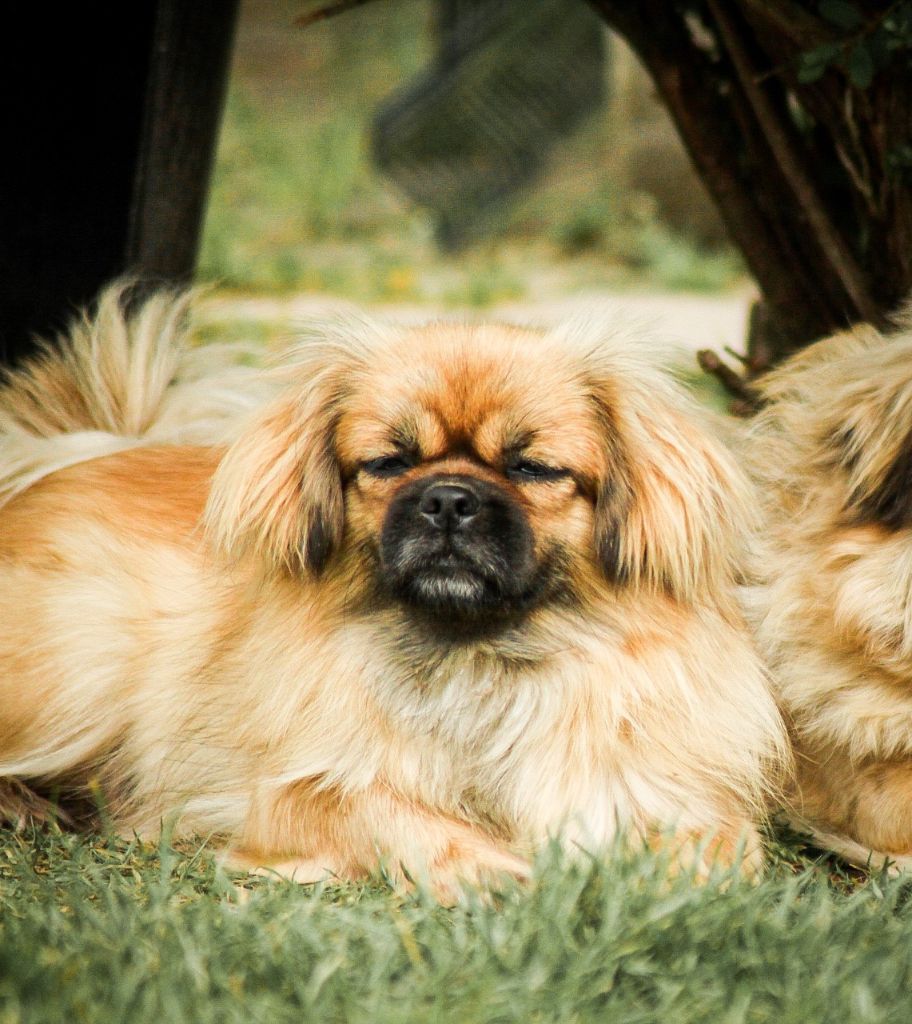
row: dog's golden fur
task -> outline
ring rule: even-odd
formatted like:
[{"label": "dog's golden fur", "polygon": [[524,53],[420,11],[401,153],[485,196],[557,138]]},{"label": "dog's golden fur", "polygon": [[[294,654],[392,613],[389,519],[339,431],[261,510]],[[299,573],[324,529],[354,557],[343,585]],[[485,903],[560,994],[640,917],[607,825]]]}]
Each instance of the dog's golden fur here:
[{"label": "dog's golden fur", "polygon": [[764,503],[763,584],[751,597],[761,647],[767,658],[796,742],[797,777],[790,803],[797,825],[816,834],[819,841],[855,861],[891,859],[912,865],[912,349],[912,332],[907,325],[889,338],[865,325],[811,346],[768,377],[762,387],[767,404],[749,430],[747,454]]},{"label": "dog's golden fur", "polygon": [[[18,473],[16,438],[45,445],[47,473],[33,465],[26,486],[10,483],[0,517],[0,768],[14,808],[24,781],[38,788],[99,785],[116,823],[146,834],[176,815],[180,831],[221,834],[234,862],[307,879],[406,869],[445,891],[504,872],[525,875],[529,845],[555,834],[590,851],[603,850],[620,830],[652,841],[669,829],[689,848],[705,839],[728,861],[742,840],[754,859],[767,781],[784,754],[780,719],[736,603],[736,582],[751,500],[745,480],[673,384],[636,351],[636,340],[590,322],[546,333],[513,327],[440,324],[402,329],[356,320],[325,326],[291,352],[265,389],[278,388],[228,448],[198,443],[213,421],[159,428],[155,402],[146,402],[148,441],[106,454],[124,423],[95,413],[96,393],[72,367],[91,357],[82,332],[67,359],[22,369],[0,396],[10,471],[0,462],[0,485]],[[508,616],[498,609],[456,625],[388,592],[386,556],[391,513],[406,492],[438,479],[462,481],[491,499],[531,540],[524,556],[537,583]],[[108,431],[101,450],[59,467],[54,446],[83,431]],[[106,407],[122,409],[142,384],[128,361],[106,381]],[[442,575],[424,589],[461,607],[474,586]],[[413,454],[406,468],[382,460],[405,444]],[[545,479],[516,479],[543,466],[561,468]],[[526,461],[508,472],[504,460],[518,449]],[[172,329],[159,336],[158,347],[170,352]],[[399,544],[407,577],[410,537]],[[31,409],[62,410],[39,421]],[[169,443],[195,431],[195,444]]]}]

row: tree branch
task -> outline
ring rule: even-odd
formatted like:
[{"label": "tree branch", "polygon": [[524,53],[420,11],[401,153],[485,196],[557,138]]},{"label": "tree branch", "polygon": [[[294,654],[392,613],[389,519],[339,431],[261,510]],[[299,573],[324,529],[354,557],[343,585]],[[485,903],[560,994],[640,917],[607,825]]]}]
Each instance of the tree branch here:
[{"label": "tree branch", "polygon": [[327,19],[364,5],[372,0],[334,0],[334,2],[305,13],[295,18],[294,25],[299,28],[306,28],[313,24]]},{"label": "tree branch", "polygon": [[762,88],[757,83],[757,74],[739,37],[736,27],[720,0],[706,0],[746,96],[786,179],[792,189],[820,243],[825,257],[854,307],[854,312],[866,321],[882,325],[883,321],[879,308],[870,295],[865,278],[843,238],[836,229],[794,150],[790,139]]},{"label": "tree branch", "polygon": [[706,349],[697,352],[697,360],[700,367],[704,372],[717,378],[724,389],[735,400],[730,407],[732,412],[741,416],[750,416],[760,408],[760,397],[758,392],[742,377],[733,370],[712,350]]}]

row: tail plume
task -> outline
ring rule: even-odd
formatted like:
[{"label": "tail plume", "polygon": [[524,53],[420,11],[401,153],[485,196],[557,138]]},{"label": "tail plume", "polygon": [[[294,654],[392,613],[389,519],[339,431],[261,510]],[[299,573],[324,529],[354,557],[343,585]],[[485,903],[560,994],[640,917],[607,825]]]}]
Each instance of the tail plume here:
[{"label": "tail plume", "polygon": [[221,444],[231,439],[233,425],[267,396],[267,383],[258,370],[244,362],[252,350],[239,345],[211,344],[195,348],[189,344],[187,324],[193,292],[160,290],[130,308],[131,282],[119,281],[102,292],[93,313],[84,312],[74,319],[66,334],[50,342],[40,341],[36,354],[5,374],[0,385],[0,505],[45,475],[75,463],[139,445],[166,443]]}]

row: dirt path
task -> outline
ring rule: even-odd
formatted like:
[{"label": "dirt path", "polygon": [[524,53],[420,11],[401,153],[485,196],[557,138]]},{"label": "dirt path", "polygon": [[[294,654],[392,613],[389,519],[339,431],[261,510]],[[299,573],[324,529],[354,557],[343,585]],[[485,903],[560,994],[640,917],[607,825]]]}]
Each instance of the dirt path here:
[{"label": "dirt path", "polygon": [[[644,345],[652,343],[679,349],[686,362],[699,347],[743,349],[748,312],[755,293],[747,288],[718,295],[674,293],[630,293],[588,292],[556,300],[508,302],[485,310],[442,310],[427,306],[383,305],[371,310],[384,318],[410,323],[436,317],[503,320],[550,325],[577,315],[590,316],[617,326],[643,340]],[[207,337],[218,337],[221,325],[231,325],[231,335],[235,337],[246,322],[258,335],[277,341],[295,336],[297,324],[360,308],[347,300],[329,295],[303,295],[287,297],[235,297],[213,296],[200,302],[196,321]]]}]

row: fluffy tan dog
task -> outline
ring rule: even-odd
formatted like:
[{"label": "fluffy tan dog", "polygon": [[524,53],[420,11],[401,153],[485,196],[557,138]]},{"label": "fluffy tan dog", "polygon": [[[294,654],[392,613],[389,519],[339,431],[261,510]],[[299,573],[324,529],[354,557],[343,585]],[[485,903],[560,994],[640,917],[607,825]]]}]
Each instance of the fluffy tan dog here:
[{"label": "fluffy tan dog", "polygon": [[767,378],[763,390],[769,403],[751,427],[748,454],[766,506],[765,586],[756,591],[757,629],[788,715],[797,750],[798,776],[790,805],[799,826],[815,833],[819,841],[857,862],[891,860],[912,865],[912,330],[886,338],[870,327],[860,327],[810,347]]},{"label": "fluffy tan dog", "polygon": [[[102,787],[109,812],[122,827],[148,834],[176,815],[181,832],[219,833],[235,863],[282,872],[300,880],[362,877],[378,868],[426,877],[441,893],[506,872],[524,876],[530,845],[554,834],[597,853],[621,830],[655,841],[669,828],[683,847],[711,838],[713,851],[730,861],[742,839],[753,857],[767,774],[782,757],[781,721],[734,600],[737,570],[747,519],[745,481],[669,380],[605,324],[582,324],[548,333],[513,327],[440,324],[406,330],[359,320],[322,328],[290,354],[266,388],[277,389],[230,446],[167,443],[187,433],[219,435],[232,416],[199,416],[190,401],[166,424],[174,386],[147,387],[146,368],[181,365],[175,327],[145,333],[118,318],[116,296],[108,295],[98,323],[79,328],[69,348],[20,371],[0,398],[7,450],[0,473],[9,500],[0,512],[0,766],[13,812],[27,810],[27,789]],[[20,446],[44,446],[45,475],[33,453],[25,474],[16,458]],[[102,380],[92,368],[92,354],[114,346]],[[204,376],[188,384],[204,412],[210,405]],[[85,430],[81,458],[73,464],[73,432]],[[136,357],[136,336],[153,339]]]}]

